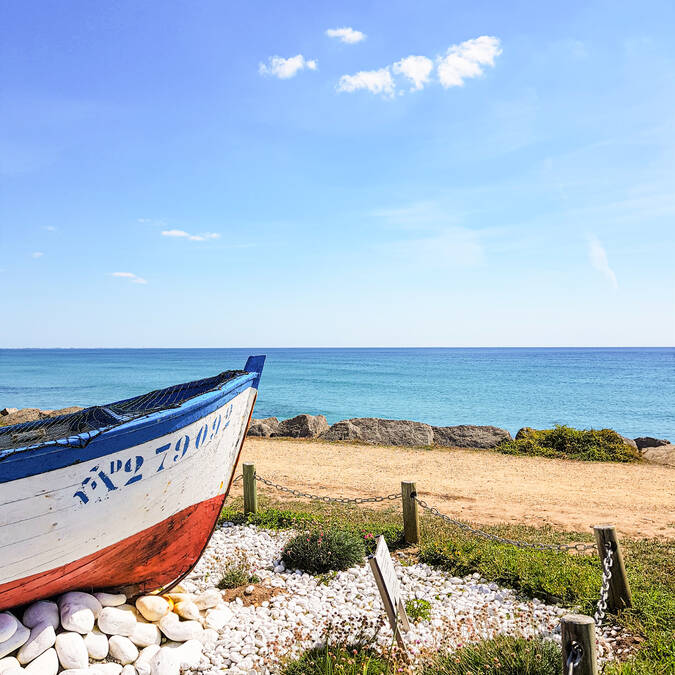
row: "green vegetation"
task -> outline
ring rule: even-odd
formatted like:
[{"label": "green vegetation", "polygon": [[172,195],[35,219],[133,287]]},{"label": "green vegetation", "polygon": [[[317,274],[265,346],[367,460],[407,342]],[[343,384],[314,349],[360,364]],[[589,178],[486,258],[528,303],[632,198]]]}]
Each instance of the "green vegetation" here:
[{"label": "green vegetation", "polygon": [[318,528],[308,532],[299,534],[290,541],[282,551],[282,560],[288,569],[299,569],[311,573],[324,573],[330,570],[343,570],[363,561],[365,554],[365,546],[363,541],[351,532],[346,530],[333,528],[329,529]]},{"label": "green vegetation", "polygon": [[[590,615],[594,613],[601,582],[600,562],[597,556],[522,549],[475,537],[432,516],[423,515],[421,519],[422,542],[419,551],[400,551],[409,561],[422,560],[460,576],[477,572],[484,578],[513,588],[528,596],[553,601]],[[675,542],[622,539],[625,561],[635,606],[616,617],[617,622],[642,639],[639,651],[626,662],[606,665],[602,675],[666,675],[675,671]],[[260,513],[244,517],[241,499],[233,500],[223,512],[223,519],[241,523],[253,523],[277,529],[292,527],[301,529],[317,526],[340,528],[360,536],[384,534],[391,550],[403,548],[400,511],[396,508],[380,511],[340,504],[273,501],[259,492]],[[518,525],[484,526],[487,532],[516,540],[554,544],[592,541],[592,534],[557,531],[550,527],[537,528]],[[477,652],[489,659],[475,673],[490,673],[494,657],[488,657],[490,646]],[[426,673],[466,673],[470,670],[441,670],[450,666],[447,659],[434,670],[431,665]],[[292,671],[296,673],[339,672],[323,670]],[[529,672],[501,670],[496,673]]]},{"label": "green vegetation", "polygon": [[379,675],[392,672],[388,659],[380,655],[372,649],[360,645],[348,646],[328,646],[312,649],[304,653],[299,659],[289,662],[283,670],[283,675]]},{"label": "green vegetation", "polygon": [[555,429],[542,430],[522,429],[514,440],[504,441],[496,448],[500,451],[509,454],[539,456],[594,461],[633,462],[641,459],[640,452],[626,443],[618,433],[610,429],[594,430],[579,430],[562,425],[556,425]]},{"label": "green vegetation", "polygon": [[561,648],[553,642],[540,639],[529,639],[501,636],[494,639],[463,647],[451,654],[441,654],[431,664],[424,668],[423,675],[465,675],[472,673],[483,675],[559,675],[562,661]]},{"label": "green vegetation", "polygon": [[216,585],[221,590],[237,588],[245,585],[259,583],[261,578],[251,570],[245,552],[240,550],[226,563],[222,575]]},{"label": "green vegetation", "polygon": [[429,620],[431,617],[431,603],[427,600],[415,598],[406,601],[405,604],[406,613],[409,619],[416,623],[419,621]]}]

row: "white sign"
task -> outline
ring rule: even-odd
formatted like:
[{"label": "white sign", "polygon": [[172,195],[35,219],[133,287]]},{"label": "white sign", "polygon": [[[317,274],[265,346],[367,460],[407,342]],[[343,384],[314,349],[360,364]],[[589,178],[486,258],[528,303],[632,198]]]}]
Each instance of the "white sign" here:
[{"label": "white sign", "polygon": [[375,555],[370,556],[369,560],[391,627],[400,645],[403,646],[400,630],[406,631],[411,630],[400,592],[400,586],[392,560],[384,537],[381,535],[378,539]]}]

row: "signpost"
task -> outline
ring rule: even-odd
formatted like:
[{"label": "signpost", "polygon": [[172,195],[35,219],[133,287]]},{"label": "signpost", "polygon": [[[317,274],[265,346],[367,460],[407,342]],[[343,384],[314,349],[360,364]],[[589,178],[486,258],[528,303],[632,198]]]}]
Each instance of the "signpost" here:
[{"label": "signpost", "polygon": [[391,556],[383,536],[379,536],[375,553],[368,558],[393,632],[400,647],[405,650],[405,646],[401,634],[401,630],[408,632],[410,628],[404,604],[401,598],[400,587]]}]

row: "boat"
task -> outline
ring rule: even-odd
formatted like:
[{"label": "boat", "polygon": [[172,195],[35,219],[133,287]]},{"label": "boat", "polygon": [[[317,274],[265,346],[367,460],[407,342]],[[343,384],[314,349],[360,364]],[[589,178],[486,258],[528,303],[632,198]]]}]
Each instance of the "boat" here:
[{"label": "boat", "polygon": [[250,356],[242,371],[227,371],[213,377],[181,384],[102,406],[94,406],[72,414],[0,428],[0,610],[72,590],[124,592],[128,597],[169,590],[193,569],[210,540],[229,489],[252,415],[265,356]]}]

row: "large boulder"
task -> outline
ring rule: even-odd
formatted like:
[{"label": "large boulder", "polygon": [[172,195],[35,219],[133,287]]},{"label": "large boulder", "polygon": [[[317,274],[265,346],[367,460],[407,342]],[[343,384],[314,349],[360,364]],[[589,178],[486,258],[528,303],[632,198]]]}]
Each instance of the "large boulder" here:
[{"label": "large boulder", "polygon": [[18,412],[18,408],[16,408],[7,407],[1,410],[0,411],[0,416],[4,416]]},{"label": "large boulder", "polygon": [[520,429],[519,430],[515,436],[515,440],[520,440],[527,437],[536,431],[533,428],[529,427],[524,427]]},{"label": "large boulder", "polygon": [[295,417],[280,422],[276,431],[270,435],[276,437],[316,438],[325,432],[330,428],[324,415],[314,415],[302,414]]},{"label": "large boulder", "polygon": [[424,446],[431,445],[433,441],[433,431],[430,425],[418,422],[403,420],[394,420],[375,418],[355,418],[339,422],[331,426],[329,430],[322,437],[328,440],[353,440],[376,444],[402,446]]},{"label": "large boulder", "polygon": [[670,441],[666,439],[657,439],[653,437],[639,437],[634,439],[634,443],[638,449],[642,450],[646,448],[659,447],[667,445],[670,445]]},{"label": "large boulder", "polygon": [[496,447],[501,441],[512,440],[510,433],[503,429],[492,426],[458,425],[459,426],[437,427],[433,427],[433,443],[438,446],[451,447],[488,449]]},{"label": "large boulder", "polygon": [[80,411],[81,407],[74,406],[57,410],[42,410],[35,408],[24,408],[18,410],[6,407],[5,411],[11,411],[0,416],[0,426],[7,426],[31,422],[68,414]]},{"label": "large boulder", "polygon": [[649,462],[669,466],[675,466],[675,445],[671,444],[668,444],[657,447],[651,447],[645,448],[642,452],[643,459]]},{"label": "large boulder", "polygon": [[248,432],[248,436],[261,437],[269,437],[278,431],[279,421],[277,417],[268,417],[270,418],[258,419],[252,419]]},{"label": "large boulder", "polygon": [[625,444],[631,447],[636,450],[638,450],[638,446],[634,440],[620,435],[621,438]]}]

